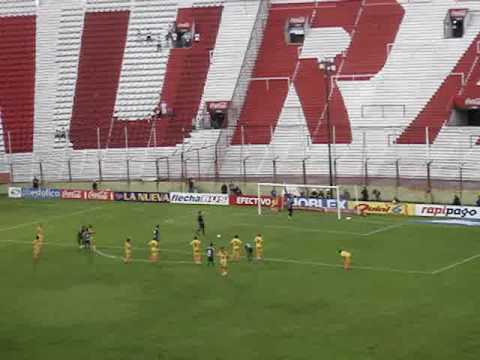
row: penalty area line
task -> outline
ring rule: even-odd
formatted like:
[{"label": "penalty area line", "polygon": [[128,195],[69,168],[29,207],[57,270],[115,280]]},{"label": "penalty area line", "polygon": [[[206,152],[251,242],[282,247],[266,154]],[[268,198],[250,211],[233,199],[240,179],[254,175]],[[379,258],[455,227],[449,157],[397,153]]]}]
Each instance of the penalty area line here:
[{"label": "penalty area line", "polygon": [[474,260],[478,258],[480,258],[480,253],[475,255],[474,255],[454,263],[441,268],[433,271],[432,272],[433,275],[439,274],[457,267],[467,263]]},{"label": "penalty area line", "polygon": [[[362,234],[361,233],[345,231],[335,230],[321,229],[323,228],[316,229],[310,228],[306,228],[299,226],[295,226],[294,224],[290,225],[289,225],[288,225],[266,224],[268,225],[263,225],[263,227],[268,228],[289,229],[293,229],[304,232],[323,233],[328,233],[346,235],[350,235],[361,236]],[[242,226],[258,226],[258,224],[252,223],[247,223],[244,222],[240,223],[235,223],[235,225]]]},{"label": "penalty area line", "polygon": [[107,206],[103,205],[105,206],[99,206],[91,208],[73,212],[68,214],[56,215],[46,218],[35,221],[24,223],[23,223],[8,227],[0,228],[0,232],[5,231],[12,230],[28,226],[40,224],[38,223],[46,223],[56,219],[69,217],[89,212],[104,208]]},{"label": "penalty area line", "polygon": [[392,229],[398,228],[405,225],[407,223],[403,222],[402,223],[389,225],[389,226],[382,227],[378,229],[365,233],[361,234],[361,236],[369,236],[383,232],[388,231]]},{"label": "penalty area line", "polygon": [[[349,268],[356,270],[372,271],[381,272],[391,272],[407,274],[433,275],[433,273],[428,271],[412,270],[407,270],[391,268],[381,267],[360,266],[354,265]],[[269,262],[290,263],[303,265],[307,265],[323,267],[336,268],[343,268],[343,265],[337,264],[324,263],[322,262],[306,261],[291,259],[266,258],[265,258],[264,260]]]}]

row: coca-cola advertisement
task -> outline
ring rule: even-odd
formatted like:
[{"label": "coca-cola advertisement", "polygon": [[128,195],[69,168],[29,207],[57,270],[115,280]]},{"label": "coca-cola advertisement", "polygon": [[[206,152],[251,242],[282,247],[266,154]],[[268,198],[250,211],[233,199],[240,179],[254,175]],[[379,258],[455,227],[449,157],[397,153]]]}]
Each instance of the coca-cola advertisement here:
[{"label": "coca-cola advertisement", "polygon": [[64,189],[62,189],[61,192],[61,199],[65,199],[80,200],[84,198],[84,190]]},{"label": "coca-cola advertisement", "polygon": [[92,191],[94,190],[91,191],[84,191],[83,195],[85,200],[95,200],[106,201],[110,201],[114,200],[114,192],[107,190]]}]

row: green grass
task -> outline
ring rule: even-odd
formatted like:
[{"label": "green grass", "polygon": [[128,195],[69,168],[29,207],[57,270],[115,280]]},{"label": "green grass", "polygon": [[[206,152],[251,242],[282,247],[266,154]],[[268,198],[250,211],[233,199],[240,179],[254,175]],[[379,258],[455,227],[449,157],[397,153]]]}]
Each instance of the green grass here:
[{"label": "green grass", "polygon": [[[254,208],[236,208],[63,201],[29,201],[0,199],[0,359],[70,359],[169,359],[247,360],[376,359],[480,359],[480,353],[480,265],[480,258],[474,259],[436,274],[435,271],[480,253],[480,229],[412,223],[402,217],[373,217],[337,221],[333,215],[296,212],[294,220],[288,221],[284,214],[258,217]],[[208,238],[223,246],[237,233],[243,241],[252,241],[257,230],[264,233],[266,262],[230,264],[230,275],[223,279],[215,269],[183,262],[191,260],[190,242],[195,224],[195,212],[205,210]],[[119,259],[124,238],[132,236],[135,260],[144,260],[149,256],[145,245],[156,222],[162,226],[161,261],[155,265],[140,261],[125,266]],[[80,224],[95,225],[99,250],[110,257],[89,254],[76,248],[75,236]],[[31,261],[31,243],[37,221],[45,224],[46,243],[40,262],[34,267]],[[348,273],[341,269],[337,248],[346,248],[352,252],[354,269]],[[216,241],[216,233],[223,234],[222,241]]]}]

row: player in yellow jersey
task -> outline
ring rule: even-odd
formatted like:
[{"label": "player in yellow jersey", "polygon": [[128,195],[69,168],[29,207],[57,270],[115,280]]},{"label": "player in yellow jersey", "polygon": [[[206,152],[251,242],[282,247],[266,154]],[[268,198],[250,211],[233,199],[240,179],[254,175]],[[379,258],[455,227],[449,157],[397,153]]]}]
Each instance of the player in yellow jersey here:
[{"label": "player in yellow jersey", "polygon": [[39,259],[41,253],[42,243],[40,235],[36,234],[35,238],[32,243],[32,257],[33,263],[37,263]]},{"label": "player in yellow jersey", "polygon": [[228,254],[225,248],[223,247],[221,247],[219,252],[218,255],[218,256],[220,260],[220,271],[222,276],[227,276],[228,274]]},{"label": "player in yellow jersey", "polygon": [[149,258],[150,262],[154,263],[158,261],[159,257],[159,253],[160,249],[159,247],[159,243],[157,240],[151,239],[148,244],[150,248],[150,254]]},{"label": "player in yellow jersey", "polygon": [[255,238],[256,256],[256,260],[258,260],[258,261],[263,259],[263,239],[261,234],[259,232]]},{"label": "player in yellow jersey", "polygon": [[350,269],[351,261],[352,256],[350,252],[341,249],[338,252],[343,259],[343,266],[344,270],[348,270]]},{"label": "player in yellow jersey", "polygon": [[242,241],[239,239],[238,235],[235,235],[233,239],[232,239],[230,243],[232,247],[232,252],[233,260],[238,262],[240,260],[241,250]]},{"label": "player in yellow jersey", "polygon": [[44,232],[43,225],[39,223],[36,229],[36,236],[40,237],[39,238],[40,243],[43,244],[44,238]]},{"label": "player in yellow jersey", "polygon": [[124,243],[124,258],[123,260],[125,264],[127,264],[131,262],[132,256],[132,250],[131,239],[129,238],[127,238]]},{"label": "player in yellow jersey", "polygon": [[194,238],[190,243],[191,247],[192,245],[193,255],[193,260],[195,263],[196,264],[201,264],[201,242],[196,235]]}]

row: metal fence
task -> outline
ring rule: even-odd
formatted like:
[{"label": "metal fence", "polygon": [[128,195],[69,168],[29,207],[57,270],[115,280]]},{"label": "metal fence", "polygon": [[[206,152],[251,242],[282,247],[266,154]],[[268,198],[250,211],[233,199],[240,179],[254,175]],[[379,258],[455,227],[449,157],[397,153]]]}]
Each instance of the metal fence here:
[{"label": "metal fence", "polygon": [[[331,173],[333,183],[354,181],[358,184],[368,185],[377,179],[388,179],[391,184],[398,186],[413,179],[424,188],[428,189],[444,181],[455,183],[459,190],[480,180],[480,128],[462,127],[447,129],[451,134],[447,137],[438,135],[436,141],[430,138],[431,128],[419,128],[417,132],[425,135],[419,137],[411,144],[398,144],[397,140],[404,129],[397,127],[353,127],[348,129],[351,134],[351,141],[343,143],[335,136],[346,130],[332,126],[332,150],[329,158],[325,138],[317,137],[309,126],[294,125],[290,126],[241,126],[221,130],[233,134],[234,145],[218,147],[217,138],[206,137],[204,142],[199,134],[215,130],[182,131],[182,136],[176,146],[159,146],[154,132],[148,132],[148,140],[135,137],[140,133],[129,133],[126,126],[121,139],[102,135],[101,129],[89,129],[88,133],[95,137],[88,142],[97,145],[90,149],[76,150],[72,145],[68,131],[36,134],[42,141],[54,143],[53,149],[43,150],[39,145],[33,153],[17,153],[11,145],[12,138],[20,139],[24,135],[8,131],[4,136],[6,153],[0,156],[0,168],[10,173],[12,181],[24,181],[37,174],[45,180],[79,181],[91,179],[128,180],[168,180],[192,178],[201,179],[235,178],[243,180],[252,179],[264,179],[275,182],[291,179],[305,183],[319,182],[329,183]],[[268,139],[267,144],[255,144],[259,136]],[[218,165],[220,155],[224,161]]]}]

